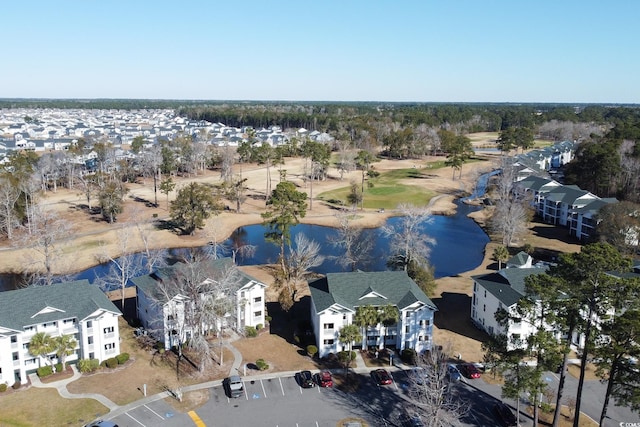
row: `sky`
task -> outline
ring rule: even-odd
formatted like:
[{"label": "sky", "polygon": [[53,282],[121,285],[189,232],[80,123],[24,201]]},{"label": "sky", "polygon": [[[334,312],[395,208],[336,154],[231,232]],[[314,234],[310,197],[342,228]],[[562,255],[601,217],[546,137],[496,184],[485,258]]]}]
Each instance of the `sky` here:
[{"label": "sky", "polygon": [[147,0],[23,0],[2,2],[0,98],[73,98],[289,101],[452,102],[640,103],[640,24],[640,1],[631,0],[438,0],[291,0],[185,0],[179,1]]}]

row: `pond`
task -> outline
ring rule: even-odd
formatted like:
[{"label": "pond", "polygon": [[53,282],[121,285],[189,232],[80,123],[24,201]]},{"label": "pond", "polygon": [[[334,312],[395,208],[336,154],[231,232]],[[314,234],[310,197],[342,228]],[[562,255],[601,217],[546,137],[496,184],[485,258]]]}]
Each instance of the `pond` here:
[{"label": "pond", "polygon": [[[450,216],[434,215],[431,221],[422,225],[423,232],[435,240],[429,259],[430,264],[434,267],[434,274],[436,278],[451,276],[476,268],[483,261],[485,245],[490,241],[485,232],[467,215],[481,208],[467,204],[462,200],[456,200],[456,214]],[[257,265],[273,263],[278,259],[279,247],[264,240],[265,227],[259,224],[238,228],[222,245],[230,248],[242,245],[254,245],[257,249],[251,257],[238,256],[236,260],[238,265]],[[331,242],[331,238],[337,236],[337,230],[331,227],[303,224],[292,227],[292,242],[297,234],[303,233],[321,246],[321,254],[325,256],[324,262],[313,270],[318,273],[349,271],[338,264],[335,257],[340,255],[339,250]],[[365,230],[374,243],[367,263],[355,266],[359,269],[370,271],[382,271],[387,269],[386,263],[389,255],[389,237],[385,236],[380,227]],[[73,279],[87,279],[91,282],[109,272],[109,265],[98,265],[77,274]],[[14,274],[0,274],[0,291],[15,289],[19,279]],[[474,198],[483,195],[489,178],[497,171],[479,177],[474,193],[470,197]],[[175,259],[189,249],[169,249],[167,253],[168,259]],[[402,220],[399,216],[387,219],[387,225],[392,225]],[[205,251],[211,247],[204,247]]]}]

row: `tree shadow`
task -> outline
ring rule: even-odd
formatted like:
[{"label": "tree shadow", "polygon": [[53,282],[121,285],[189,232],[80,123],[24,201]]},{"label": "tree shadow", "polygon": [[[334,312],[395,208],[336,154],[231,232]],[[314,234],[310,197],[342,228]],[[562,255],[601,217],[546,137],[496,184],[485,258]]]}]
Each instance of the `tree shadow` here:
[{"label": "tree shadow", "polygon": [[439,310],[435,312],[434,319],[434,323],[439,329],[448,330],[460,335],[476,340],[483,341],[487,340],[489,337],[486,333],[478,329],[471,321],[471,296],[460,293],[445,292],[438,298],[431,298]]}]

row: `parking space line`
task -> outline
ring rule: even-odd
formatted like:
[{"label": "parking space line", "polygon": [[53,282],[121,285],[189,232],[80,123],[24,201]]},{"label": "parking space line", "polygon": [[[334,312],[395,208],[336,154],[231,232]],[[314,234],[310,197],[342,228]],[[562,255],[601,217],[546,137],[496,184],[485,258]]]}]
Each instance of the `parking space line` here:
[{"label": "parking space line", "polygon": [[261,379],[260,381],[263,392],[264,398],[267,398],[266,390],[265,390],[263,381]]},{"label": "parking space line", "polygon": [[197,414],[195,411],[189,411],[188,414],[196,426],[197,427],[206,427],[206,425],[202,420]]},{"label": "parking space line", "polygon": [[129,412],[124,413],[140,425],[144,427],[147,427],[139,421],[128,413]]},{"label": "parking space line", "polygon": [[153,413],[159,417],[160,419],[164,420],[164,417],[163,417],[148,406],[145,403],[144,407],[146,407],[148,409]]},{"label": "parking space line", "polygon": [[282,378],[278,377],[279,382],[281,387],[282,395],[285,396],[285,394],[281,379]]}]

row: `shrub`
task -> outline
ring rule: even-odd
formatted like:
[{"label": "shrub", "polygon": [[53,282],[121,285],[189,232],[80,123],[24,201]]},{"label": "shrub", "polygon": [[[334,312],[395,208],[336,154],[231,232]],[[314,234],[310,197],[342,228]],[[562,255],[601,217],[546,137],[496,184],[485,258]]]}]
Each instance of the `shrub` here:
[{"label": "shrub", "polygon": [[256,361],[256,365],[260,371],[269,369],[269,365],[266,363],[264,359],[259,359]]},{"label": "shrub", "polygon": [[341,351],[337,353],[338,360],[345,366],[350,365],[350,363],[356,359],[356,352],[354,351]]},{"label": "shrub", "polygon": [[256,337],[258,333],[257,332],[256,328],[252,326],[246,326],[245,329],[245,335],[248,337]]},{"label": "shrub", "polygon": [[403,349],[401,353],[401,359],[404,363],[411,364],[415,364],[416,360],[416,356],[417,354],[415,350],[413,349]]},{"label": "shrub", "polygon": [[261,324],[257,324],[256,326],[256,330],[259,331],[263,328],[263,325]]},{"label": "shrub", "polygon": [[21,383],[19,381],[15,381],[12,386],[13,389],[16,390],[20,389],[21,387]]},{"label": "shrub", "polygon": [[4,392],[6,391],[8,387],[6,383],[2,383],[1,385],[0,383],[0,392]]},{"label": "shrub", "polygon": [[116,359],[119,365],[126,363],[129,359],[129,357],[130,357],[128,353],[122,353],[118,355],[117,354]]},{"label": "shrub", "polygon": [[55,372],[61,372],[63,371],[63,367],[62,363],[58,363],[56,364],[55,365]]},{"label": "shrub", "polygon": [[266,322],[269,323],[271,322],[272,318],[271,316],[266,316],[265,319]]},{"label": "shrub", "polygon": [[108,358],[105,362],[107,367],[111,369],[117,367],[118,363],[117,359],[114,357],[110,358]]},{"label": "shrub", "polygon": [[38,377],[42,378],[50,375],[53,373],[53,369],[52,366],[49,365],[38,368],[36,371],[38,376]]},{"label": "shrub", "polygon": [[318,350],[318,348],[314,345],[308,345],[306,348],[306,350],[309,356],[313,357],[317,354]]},{"label": "shrub", "polygon": [[89,373],[94,371],[98,369],[100,365],[100,364],[97,359],[80,359],[77,364],[78,368],[81,373]]}]

